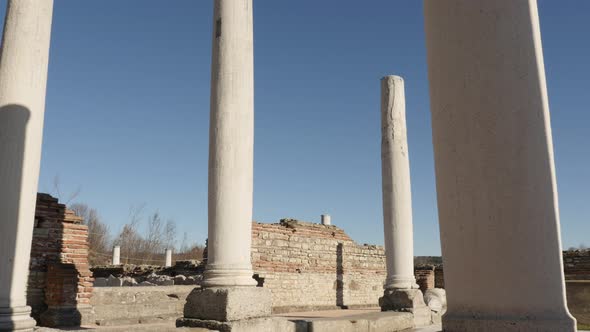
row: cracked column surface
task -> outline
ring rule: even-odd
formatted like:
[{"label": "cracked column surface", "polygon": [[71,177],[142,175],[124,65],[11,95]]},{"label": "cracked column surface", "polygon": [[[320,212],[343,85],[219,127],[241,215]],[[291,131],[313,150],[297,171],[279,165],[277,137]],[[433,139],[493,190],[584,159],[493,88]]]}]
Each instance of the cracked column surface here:
[{"label": "cracked column surface", "polygon": [[404,80],[398,76],[387,76],[381,79],[381,144],[383,215],[387,276],[384,287],[384,295],[378,300],[382,311],[399,311],[412,312],[415,326],[429,325],[431,321],[430,309],[425,305],[422,292],[418,288],[414,275],[413,236],[410,173],[405,108]]},{"label": "cracked column surface", "polygon": [[443,330],[451,331],[575,331],[575,321],[569,313],[566,304],[560,236],[558,203],[549,112],[537,4],[535,0],[424,0],[424,8],[438,205],[448,310],[443,317]]},{"label": "cracked column surface", "polygon": [[251,263],[251,233],[253,194],[254,82],[253,61],[253,23],[252,0],[214,0],[213,54],[212,59],[209,161],[209,201],[208,205],[209,221],[208,227],[209,233],[208,261],[203,282],[203,287],[242,286],[256,286],[256,282],[252,277],[253,273]]},{"label": "cracked column surface", "polygon": [[40,164],[43,129],[48,62],[53,4],[53,0],[10,0],[7,7],[0,59],[0,261],[0,331],[32,331],[36,321],[30,317],[31,308],[26,305],[26,291],[28,275]]},{"label": "cracked column surface", "polygon": [[382,174],[383,214],[386,256],[387,276],[385,289],[407,289],[418,288],[414,277],[412,208],[410,174],[405,109],[404,80],[398,76],[387,76],[381,79],[381,131],[382,135],[381,144]]}]

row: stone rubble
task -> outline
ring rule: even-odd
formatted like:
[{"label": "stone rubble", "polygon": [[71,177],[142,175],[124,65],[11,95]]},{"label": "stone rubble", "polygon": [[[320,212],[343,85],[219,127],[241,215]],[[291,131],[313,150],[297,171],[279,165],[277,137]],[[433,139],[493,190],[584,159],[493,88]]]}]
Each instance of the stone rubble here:
[{"label": "stone rubble", "polygon": [[162,286],[185,285],[200,285],[202,278],[200,275],[187,277],[183,275],[170,276],[166,275],[160,275],[153,273],[145,277],[129,277],[131,276],[117,277],[111,275],[107,278],[100,277],[95,279],[94,283],[94,287],[121,287],[144,286]]}]

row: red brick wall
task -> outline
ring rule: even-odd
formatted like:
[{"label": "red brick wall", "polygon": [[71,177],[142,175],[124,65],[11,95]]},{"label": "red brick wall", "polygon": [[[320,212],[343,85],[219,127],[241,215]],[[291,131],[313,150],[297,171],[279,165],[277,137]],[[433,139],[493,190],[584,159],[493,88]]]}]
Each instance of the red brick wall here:
[{"label": "red brick wall", "polygon": [[444,288],[444,271],[442,266],[437,266],[435,269],[435,287],[438,288]]},{"label": "red brick wall", "polygon": [[414,271],[416,282],[419,286],[423,293],[428,289],[435,288],[435,272],[434,267],[430,266],[423,267],[416,267]]},{"label": "red brick wall", "polygon": [[[88,260],[88,227],[82,224],[82,219],[69,210],[55,198],[46,194],[38,194],[35,218],[35,225],[31,250],[30,271],[28,283],[28,303],[33,309],[33,316],[39,321],[42,312],[54,308],[75,308],[81,306],[88,305],[92,292],[92,275],[89,269]],[[55,321],[60,318],[53,313],[50,321]],[[53,325],[48,321],[46,325]]]}]

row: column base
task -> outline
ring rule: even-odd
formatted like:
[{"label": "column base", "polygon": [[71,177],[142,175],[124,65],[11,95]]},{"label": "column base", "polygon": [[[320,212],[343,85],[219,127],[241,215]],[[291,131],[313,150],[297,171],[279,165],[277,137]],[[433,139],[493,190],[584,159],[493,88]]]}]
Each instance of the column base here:
[{"label": "column base", "polygon": [[450,315],[447,312],[442,318],[443,331],[448,332],[457,332],[480,331],[485,332],[489,331],[518,332],[524,331],[547,332],[571,332],[576,331],[576,320],[572,317],[564,317],[560,319],[545,319],[539,318],[521,319],[508,317],[504,318],[500,317],[496,319],[478,319],[473,317],[457,316]]},{"label": "column base", "polygon": [[0,308],[0,331],[33,331],[33,329],[36,325],[36,321],[30,316],[31,311],[31,307],[27,306],[11,308]]},{"label": "column base", "polygon": [[432,322],[432,316],[430,308],[425,304],[422,292],[418,289],[386,289],[383,296],[378,300],[382,311],[388,311],[409,312],[413,314],[414,322],[415,326],[421,326],[430,325]]},{"label": "column base", "polygon": [[184,318],[179,319],[178,324],[188,319],[206,321],[230,322],[270,316],[272,308],[271,290],[259,287],[231,287],[229,288],[215,288],[195,289],[188,295],[184,310]]},{"label": "column base", "polygon": [[201,285],[206,288],[211,287],[224,287],[247,286],[256,286],[257,282],[253,278],[253,271],[250,269],[227,269],[211,267],[209,264],[203,275],[203,281]]},{"label": "column base", "polygon": [[397,276],[389,277],[386,280],[385,285],[385,289],[418,289],[420,288],[416,281],[415,277],[413,275],[410,277],[401,277]]}]

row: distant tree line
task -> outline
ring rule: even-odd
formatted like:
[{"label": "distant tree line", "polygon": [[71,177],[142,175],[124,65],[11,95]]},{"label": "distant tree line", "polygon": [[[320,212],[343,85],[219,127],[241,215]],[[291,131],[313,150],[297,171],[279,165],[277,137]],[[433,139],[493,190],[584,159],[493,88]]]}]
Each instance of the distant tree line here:
[{"label": "distant tree line", "polygon": [[68,207],[84,219],[83,223],[88,226],[89,262],[91,266],[111,264],[113,246],[120,245],[121,263],[126,264],[133,264],[164,265],[166,248],[173,249],[173,261],[178,260],[202,260],[204,246],[188,240],[186,232],[181,243],[177,246],[176,222],[172,219],[164,220],[157,210],[144,218],[145,204],[131,208],[128,219],[117,234],[111,234],[110,228],[101,218],[97,210],[83,203],[74,203]]}]

